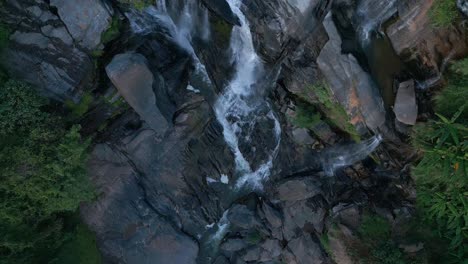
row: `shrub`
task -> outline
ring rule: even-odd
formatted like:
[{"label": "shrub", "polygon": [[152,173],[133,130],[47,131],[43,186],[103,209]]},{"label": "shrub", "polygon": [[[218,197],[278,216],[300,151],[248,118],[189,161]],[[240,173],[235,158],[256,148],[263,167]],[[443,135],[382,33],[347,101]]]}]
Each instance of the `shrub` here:
[{"label": "shrub", "polygon": [[73,101],[69,100],[68,99],[65,103],[66,108],[71,112],[69,114],[71,119],[77,119],[81,118],[85,114],[86,114],[89,109],[90,106],[93,101],[93,97],[92,97],[91,93],[85,93],[82,97],[79,103],[74,103]]},{"label": "shrub", "polygon": [[313,106],[303,103],[299,103],[296,108],[296,115],[294,119],[291,121],[297,126],[303,128],[311,129],[321,121],[321,115],[315,110]]},{"label": "shrub", "polygon": [[464,124],[456,123],[457,119],[464,110],[463,105],[451,119],[438,114],[439,120],[433,120],[425,124],[417,125],[414,130],[413,139],[413,144],[424,153],[423,158],[413,170],[413,175],[416,179],[418,194],[418,207],[425,218],[436,226],[441,236],[451,240],[450,247],[453,251],[452,254],[460,258],[466,257],[468,252],[467,244],[468,240],[468,187],[467,151],[468,147],[468,129]]},{"label": "shrub", "polygon": [[423,124],[418,124],[413,128],[412,142],[415,147],[423,153],[421,161],[413,168],[412,173],[415,179],[418,197],[417,206],[419,213],[429,229],[436,230],[435,234],[438,238],[448,245],[448,251],[432,254],[431,258],[442,259],[447,263],[458,263],[462,260],[468,258],[468,170],[467,166],[468,156],[467,152],[468,146],[468,104],[466,100],[468,93],[466,86],[468,82],[468,59],[455,62],[450,68],[448,74],[448,86],[435,97],[436,118]]},{"label": "shrub", "polygon": [[446,27],[451,25],[459,16],[459,12],[456,5],[456,0],[436,0],[431,8],[429,15],[432,22],[433,26],[438,27]]},{"label": "shrub", "polygon": [[61,245],[66,237],[63,228],[66,216],[75,212],[82,201],[90,200],[94,195],[85,169],[85,162],[90,141],[81,139],[79,132],[79,126],[73,126],[68,130],[62,118],[45,110],[47,101],[36,95],[30,87],[20,82],[9,81],[0,87],[0,124],[6,128],[1,130],[0,159],[0,224],[0,263],[27,263],[40,262],[41,255],[52,256],[54,251]]},{"label": "shrub", "polygon": [[0,24],[0,51],[6,47],[7,47],[9,40],[10,32],[9,28],[5,25],[4,24]]},{"label": "shrub", "polygon": [[102,33],[101,38],[101,43],[106,44],[115,39],[120,35],[120,30],[121,24],[119,19],[118,16],[114,15],[112,18],[112,20],[110,26],[106,31]]}]

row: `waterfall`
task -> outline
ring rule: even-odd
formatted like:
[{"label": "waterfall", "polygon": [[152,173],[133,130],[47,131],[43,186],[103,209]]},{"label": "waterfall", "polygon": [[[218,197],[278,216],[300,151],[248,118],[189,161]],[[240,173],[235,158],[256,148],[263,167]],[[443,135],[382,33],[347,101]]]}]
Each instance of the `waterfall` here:
[{"label": "waterfall", "polygon": [[357,27],[358,38],[364,49],[369,43],[371,38],[371,33],[376,30],[395,13],[397,12],[397,0],[382,0],[378,1],[368,0],[361,0],[358,5],[356,13],[357,17],[358,29]]},{"label": "waterfall", "polygon": [[[237,189],[247,185],[255,189],[261,188],[263,180],[269,176],[273,161],[277,154],[279,149],[281,129],[279,122],[267,101],[263,97],[262,92],[255,89],[255,85],[263,71],[263,66],[254,48],[249,23],[240,9],[242,2],[239,0],[227,0],[232,10],[238,17],[242,26],[235,26],[232,32],[230,45],[231,59],[235,66],[235,72],[234,76],[216,102],[214,107],[216,116],[223,129],[223,135],[227,144],[234,153],[236,169],[241,176],[236,184]],[[252,138],[252,134],[256,126],[260,122],[274,122],[274,127],[273,132],[275,139],[275,145],[270,152],[268,156],[256,170],[252,169],[251,165],[241,150],[240,145],[240,136],[248,145]]]},{"label": "waterfall", "polygon": [[341,146],[336,146],[326,150],[321,154],[323,169],[328,176],[333,176],[336,169],[351,165],[359,161],[364,159],[377,148],[382,140],[382,136],[378,135],[366,140],[359,143],[352,144]]}]

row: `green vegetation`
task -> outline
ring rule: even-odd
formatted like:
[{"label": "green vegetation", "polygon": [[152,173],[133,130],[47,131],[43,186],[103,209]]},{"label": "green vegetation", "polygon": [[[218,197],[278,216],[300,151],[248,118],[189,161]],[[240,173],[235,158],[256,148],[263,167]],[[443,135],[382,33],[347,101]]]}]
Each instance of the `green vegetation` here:
[{"label": "green vegetation", "polygon": [[93,97],[92,97],[91,93],[85,93],[82,97],[79,103],[75,103],[71,100],[69,100],[65,101],[65,105],[66,107],[70,112],[70,117],[74,120],[81,118],[85,114],[86,114],[89,109],[90,106],[93,101]]},{"label": "green vegetation", "polygon": [[459,18],[459,12],[457,8],[455,0],[436,0],[431,8],[429,15],[431,19],[432,23],[435,27],[447,27],[451,25],[455,21]]},{"label": "green vegetation", "polygon": [[338,103],[334,101],[332,92],[329,87],[326,83],[319,83],[314,85],[309,86],[306,90],[306,94],[311,93],[315,96],[325,116],[328,123],[333,126],[336,127],[350,135],[352,139],[358,142],[361,140],[353,124],[352,125],[345,109]]},{"label": "green vegetation", "polygon": [[467,117],[468,105],[466,100],[468,79],[468,62],[464,60],[454,64],[451,68],[449,85],[435,98],[437,118],[426,123],[415,125],[413,135],[413,145],[425,154],[413,171],[413,175],[416,181],[418,194],[418,209],[423,219],[436,229],[440,238],[449,241],[450,255],[455,258],[455,262],[468,257],[468,170],[467,166],[468,156],[467,152],[468,146],[468,121]]},{"label": "green vegetation", "polygon": [[101,43],[106,44],[113,40],[117,38],[120,34],[121,23],[117,15],[112,16],[112,20],[110,26],[106,31],[102,33],[101,38]]},{"label": "green vegetation", "polygon": [[302,128],[313,129],[315,125],[317,125],[321,120],[321,115],[317,112],[313,106],[303,103],[299,103],[296,108],[296,115],[294,119],[292,121],[295,125]]},{"label": "green vegetation", "polygon": [[91,185],[87,176],[85,166],[90,140],[83,140],[79,133],[80,127],[76,125],[69,125],[59,116],[51,111],[51,107],[46,100],[40,97],[28,86],[22,83],[10,80],[0,85],[0,162],[0,263],[39,263],[48,262],[54,255],[57,249],[65,242],[77,239],[83,241],[79,232],[69,233],[69,219],[77,211],[79,204],[83,201],[88,201],[94,197]]},{"label": "green vegetation", "polygon": [[9,41],[10,31],[6,25],[2,24],[0,24],[0,51],[6,47],[7,46]]},{"label": "green vegetation", "polygon": [[232,29],[232,25],[229,24],[222,19],[216,19],[214,23],[212,24],[213,26],[213,30],[215,33],[219,38],[222,43],[228,43],[229,45],[229,41],[231,36]]},{"label": "green vegetation", "polygon": [[100,254],[97,248],[94,234],[83,224],[78,224],[75,229],[73,233],[71,233],[70,238],[64,245],[60,248],[56,258],[50,264],[98,264],[102,263],[101,259]]},{"label": "green vegetation", "polygon": [[142,10],[147,7],[154,4],[155,2],[155,0],[118,0],[119,2],[132,5],[134,7],[139,10]]},{"label": "green vegetation", "polygon": [[363,217],[361,225],[358,231],[359,240],[360,242],[351,245],[350,250],[351,255],[360,263],[391,264],[400,264],[411,263],[409,257],[404,255],[402,251],[398,247],[396,242],[391,238],[391,227],[388,221],[378,216],[367,214]]}]

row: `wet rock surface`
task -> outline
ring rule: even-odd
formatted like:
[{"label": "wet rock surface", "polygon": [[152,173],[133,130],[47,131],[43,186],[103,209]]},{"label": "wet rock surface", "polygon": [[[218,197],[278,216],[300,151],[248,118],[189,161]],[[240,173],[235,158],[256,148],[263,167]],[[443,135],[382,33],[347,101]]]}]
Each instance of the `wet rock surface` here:
[{"label": "wet rock surface", "polygon": [[[253,125],[240,124],[252,129],[240,133],[239,150],[252,168],[250,174],[239,169],[238,153],[226,139],[225,131],[215,112],[216,100],[224,94],[236,70],[232,47],[239,44],[231,41],[233,27],[240,27],[242,20],[230,9],[235,0],[203,0],[187,9],[161,11],[160,0],[156,8],[140,10],[100,1],[84,1],[82,6],[72,5],[67,1],[8,1],[1,18],[12,27],[11,44],[2,56],[11,73],[32,83],[50,97],[61,100],[78,98],[83,89],[98,85],[90,81],[95,77],[102,88],[94,90],[101,97],[101,89],[114,92],[125,107],[105,107],[107,127],[97,133],[97,141],[89,161],[88,169],[99,194],[97,200],[82,206],[80,215],[96,235],[105,263],[321,263],[352,263],[342,240],[351,238],[359,225],[364,208],[373,208],[393,221],[400,219],[397,212],[409,212],[406,206],[415,201],[404,167],[411,158],[410,152],[396,146],[392,119],[412,125],[417,117],[417,88],[404,84],[396,94],[395,117],[384,107],[379,90],[361,55],[346,50],[352,38],[356,47],[361,34],[387,34],[397,54],[410,69],[409,77],[419,80],[441,73],[443,60],[453,52],[453,57],[466,52],[464,36],[457,27],[447,30],[428,29],[427,11],[433,1],[392,2],[388,1],[335,1],[333,9],[329,1],[245,1],[241,9],[250,25],[254,47],[263,65],[248,74],[264,74],[249,88],[262,96],[244,96],[250,107],[262,107]],[[307,105],[324,115],[316,92],[310,90],[312,86],[326,83],[332,92],[330,100],[343,106],[355,127],[366,140],[361,143],[350,143],[347,135],[325,117],[312,125],[302,126],[295,123],[299,105]],[[116,42],[101,46],[100,36],[108,27],[112,14],[122,14],[123,32]],[[260,189],[238,184],[239,180],[254,175],[272,155],[268,176]],[[194,21],[205,21],[209,27],[210,37],[204,39],[196,35],[201,29],[171,18],[192,15]],[[103,73],[96,77],[90,49],[103,49],[105,55],[99,60]],[[85,124],[94,124],[102,115],[98,107],[89,112]],[[331,252],[325,249],[320,237],[329,233]],[[282,129],[276,153],[275,119]],[[375,138],[367,137],[374,132],[384,133],[380,148]],[[359,21],[359,10],[371,13],[366,19]],[[375,150],[375,162],[367,157],[369,149]],[[226,119],[231,124],[239,122],[235,114]],[[330,172],[323,166],[340,164]],[[187,1],[177,1],[178,6],[184,7]],[[395,19],[387,28],[383,27],[391,18]],[[264,118],[271,110],[275,118]],[[338,14],[336,6],[346,7]],[[364,31],[366,25],[372,25],[371,31]],[[255,104],[260,97],[263,104]],[[338,229],[330,228],[336,222]],[[344,157],[353,162],[343,162]]]}]

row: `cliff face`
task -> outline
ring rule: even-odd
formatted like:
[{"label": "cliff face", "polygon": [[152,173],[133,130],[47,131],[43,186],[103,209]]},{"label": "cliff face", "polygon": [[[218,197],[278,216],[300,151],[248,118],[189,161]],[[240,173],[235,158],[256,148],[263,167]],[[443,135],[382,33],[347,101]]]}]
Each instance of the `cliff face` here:
[{"label": "cliff face", "polygon": [[[384,105],[383,91],[372,68],[386,66],[371,64],[367,50],[383,37],[387,39],[405,70],[389,77],[393,84],[413,79],[419,88],[430,88],[440,77],[448,60],[465,55],[468,50],[466,34],[461,25],[443,29],[433,29],[429,24],[428,11],[434,1],[389,1],[367,0],[358,1],[296,0],[252,0],[156,1],[155,6],[142,9],[115,1],[87,0],[73,1],[7,0],[1,12],[2,21],[12,29],[9,46],[2,55],[2,64],[11,74],[32,84],[44,94],[59,101],[71,99],[77,102],[85,92],[93,94],[94,103],[82,121],[85,133],[97,135],[89,163],[89,173],[99,193],[97,201],[81,206],[81,216],[95,233],[106,263],[246,263],[250,262],[319,263],[349,263],[350,259],[339,240],[333,240],[327,251],[319,239],[334,223],[338,223],[340,235],[350,235],[357,228],[363,210],[370,207],[394,223],[410,215],[413,209],[414,195],[406,168],[411,161],[411,150],[401,140],[407,124],[400,123],[389,106]],[[376,134],[383,135],[383,142],[376,150],[374,158],[356,162],[357,157],[374,150],[376,140],[350,144],[349,126],[364,139]],[[403,109],[415,109],[416,100],[414,90],[401,102],[395,85],[391,95]],[[113,26],[113,21],[120,21],[120,37],[104,44],[102,38]],[[305,125],[298,122],[305,109],[312,109],[319,119]],[[261,177],[261,186],[238,185],[249,177]],[[234,93],[249,77],[254,80],[245,91]],[[326,175],[324,165],[334,160],[332,176]],[[220,98],[226,98],[230,108],[219,106]],[[329,121],[338,114],[345,114],[340,122]],[[250,168],[242,167],[240,154]],[[324,85],[324,91],[313,88]]]}]

